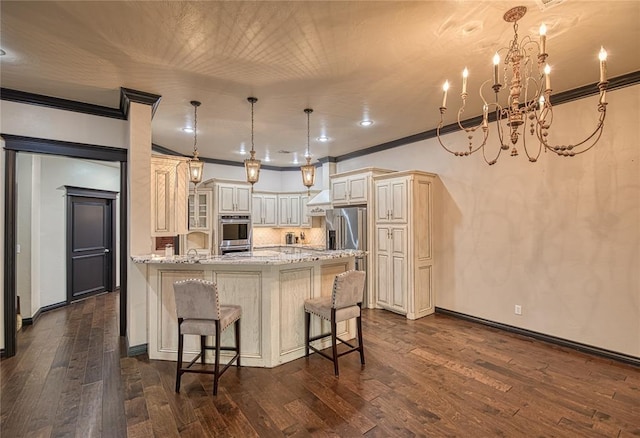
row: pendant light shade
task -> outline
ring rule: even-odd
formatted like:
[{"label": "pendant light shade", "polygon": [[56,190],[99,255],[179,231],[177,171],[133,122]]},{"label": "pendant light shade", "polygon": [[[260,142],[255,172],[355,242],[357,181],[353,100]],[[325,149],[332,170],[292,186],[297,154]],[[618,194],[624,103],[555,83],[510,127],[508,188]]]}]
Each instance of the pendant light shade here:
[{"label": "pendant light shade", "polygon": [[198,159],[197,142],[197,108],[202,104],[198,101],[192,101],[190,102],[194,109],[194,147],[193,156],[188,162],[189,175],[190,181],[196,185],[201,182],[203,173],[204,162],[203,162]]},{"label": "pendant light shade", "polygon": [[258,99],[254,97],[248,97],[247,99],[251,104],[251,145],[250,158],[245,160],[244,162],[246,173],[247,178],[247,182],[251,183],[252,187],[259,180],[259,176],[261,161],[256,159],[255,160],[254,139],[254,105]]},{"label": "pendant light shade", "polygon": [[308,108],[303,110],[307,115],[307,150],[305,155],[306,159],[306,164],[301,166],[300,170],[301,170],[303,185],[308,188],[308,193],[310,192],[310,188],[314,185],[315,181],[315,165],[311,164],[311,158],[309,146],[310,144],[310,115],[313,111],[313,109]]}]

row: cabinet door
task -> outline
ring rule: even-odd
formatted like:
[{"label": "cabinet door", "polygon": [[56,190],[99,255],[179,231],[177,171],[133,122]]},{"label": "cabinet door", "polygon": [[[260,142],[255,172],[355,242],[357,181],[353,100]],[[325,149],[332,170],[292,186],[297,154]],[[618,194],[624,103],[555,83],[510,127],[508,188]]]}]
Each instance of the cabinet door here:
[{"label": "cabinet door", "polygon": [[287,226],[289,219],[289,214],[288,207],[289,209],[288,201],[288,197],[282,195],[278,195],[278,226]]},{"label": "cabinet door", "polygon": [[376,203],[375,214],[375,222],[387,222],[390,218],[390,187],[387,181],[377,181],[375,185],[375,199]]},{"label": "cabinet door", "polygon": [[262,226],[264,221],[263,208],[263,195],[253,195],[252,200],[252,218],[251,216],[253,226]]},{"label": "cabinet door", "polygon": [[278,221],[277,210],[277,195],[264,195],[262,201],[263,225],[273,227],[277,226]]},{"label": "cabinet door", "polygon": [[220,184],[218,187],[218,207],[219,213],[224,214],[231,214],[235,212],[235,187],[233,186]]},{"label": "cabinet door", "polygon": [[289,216],[290,218],[289,225],[294,226],[300,226],[301,222],[301,200],[300,195],[290,195],[289,198]]},{"label": "cabinet door", "polygon": [[155,236],[167,236],[174,235],[175,223],[175,210],[174,206],[175,180],[176,173],[174,166],[162,165],[152,165],[152,234]]},{"label": "cabinet door", "polygon": [[210,202],[211,197],[210,192],[204,192],[200,191],[194,196],[196,201],[195,203],[194,210],[196,220],[195,221],[195,229],[208,230],[210,227]]},{"label": "cabinet door", "polygon": [[348,203],[348,195],[347,178],[337,178],[331,180],[331,196],[332,202],[336,204],[341,203]]},{"label": "cabinet door", "polygon": [[401,226],[390,228],[390,245],[391,255],[390,278],[390,296],[392,308],[406,313],[407,309],[408,294],[407,287],[408,274],[407,270],[408,266],[407,259],[407,226]]},{"label": "cabinet door", "polygon": [[237,186],[235,189],[235,193],[236,213],[249,214],[251,213],[251,190],[249,187],[241,186]]},{"label": "cabinet door", "polygon": [[300,214],[300,225],[303,227],[311,227],[311,219],[308,213],[307,204],[310,200],[310,196],[306,195],[301,195],[300,198],[301,213]]},{"label": "cabinet door", "polygon": [[390,205],[390,219],[392,222],[405,223],[407,222],[408,212],[408,207],[407,200],[408,196],[407,189],[407,179],[401,179],[399,180],[393,180],[389,181]]},{"label": "cabinet door", "polygon": [[190,194],[188,198],[188,224],[189,230],[192,230],[196,228],[197,219],[196,218],[196,213],[195,196],[194,194]]},{"label": "cabinet door", "polygon": [[368,198],[367,193],[367,176],[366,175],[362,176],[358,176],[350,177],[349,182],[349,191],[348,195],[350,204],[354,204],[367,203]]},{"label": "cabinet door", "polygon": [[389,226],[376,227],[375,244],[375,254],[376,270],[375,283],[376,299],[377,303],[383,307],[390,307],[390,275],[389,271],[391,251],[389,245],[390,241]]}]

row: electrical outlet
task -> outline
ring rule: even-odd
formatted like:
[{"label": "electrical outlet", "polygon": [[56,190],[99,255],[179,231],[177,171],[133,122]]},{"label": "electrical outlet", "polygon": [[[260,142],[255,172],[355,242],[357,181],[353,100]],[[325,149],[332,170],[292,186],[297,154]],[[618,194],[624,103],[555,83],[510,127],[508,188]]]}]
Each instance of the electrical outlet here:
[{"label": "electrical outlet", "polygon": [[16,253],[19,254],[21,253],[21,248],[20,244],[17,244],[16,247]]},{"label": "electrical outlet", "polygon": [[522,315],[522,306],[520,305],[515,305],[515,309],[514,311],[516,315]]}]

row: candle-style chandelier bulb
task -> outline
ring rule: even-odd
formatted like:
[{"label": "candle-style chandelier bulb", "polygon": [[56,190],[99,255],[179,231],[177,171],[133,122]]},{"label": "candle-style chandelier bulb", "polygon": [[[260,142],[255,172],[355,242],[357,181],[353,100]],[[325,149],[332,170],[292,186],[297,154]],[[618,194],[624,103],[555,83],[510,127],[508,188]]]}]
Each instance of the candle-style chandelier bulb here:
[{"label": "candle-style chandelier bulb", "polygon": [[[539,32],[539,41],[529,37],[519,40],[517,21],[525,15],[527,8],[523,6],[517,6],[506,12],[503,17],[506,22],[513,23],[514,36],[508,46],[497,51],[493,58],[493,78],[491,88],[495,95],[495,101],[487,101],[483,88],[490,80],[485,81],[480,89],[480,96],[483,102],[482,109],[482,119],[477,125],[468,127],[462,126],[461,117],[465,111],[469,73],[466,67],[463,73],[463,81],[461,97],[462,103],[457,115],[457,125],[467,134],[468,144],[461,150],[453,150],[444,143],[441,135],[446,111],[449,82],[445,82],[443,89],[443,99],[440,109],[441,119],[436,131],[438,141],[445,150],[457,156],[467,156],[481,150],[485,161],[490,165],[495,164],[503,150],[508,150],[512,145],[511,156],[518,156],[516,145],[522,137],[525,152],[530,162],[536,162],[542,150],[552,152],[560,156],[570,157],[589,151],[599,140],[603,131],[606,112],[606,91],[608,83],[606,76],[606,51],[602,47],[599,55],[600,65],[600,76],[598,86],[600,97],[597,107],[599,119],[595,129],[582,141],[564,146],[550,145],[550,130],[553,120],[553,108],[551,104],[551,68],[547,62],[547,27],[542,23]],[[496,125],[500,146],[495,156],[488,157],[485,148],[489,134],[489,116],[490,110],[495,116]],[[526,143],[527,122],[530,135],[534,135],[538,145],[537,149],[528,147]],[[507,104],[503,106],[499,101],[499,94],[504,85],[508,92]],[[500,69],[501,59],[504,65],[504,84],[500,83]],[[482,137],[479,143],[474,140],[474,135],[478,129]],[[529,67],[537,65],[537,70]]]}]

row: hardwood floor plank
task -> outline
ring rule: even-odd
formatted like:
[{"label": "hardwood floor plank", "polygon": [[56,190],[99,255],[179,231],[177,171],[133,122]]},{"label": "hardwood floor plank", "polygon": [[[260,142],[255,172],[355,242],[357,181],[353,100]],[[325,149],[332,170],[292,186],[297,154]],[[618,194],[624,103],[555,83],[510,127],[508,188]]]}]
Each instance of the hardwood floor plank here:
[{"label": "hardwood floor plank", "polygon": [[82,387],[78,419],[75,434],[76,438],[94,438],[102,436],[102,381],[98,381],[93,383],[83,385]]},{"label": "hardwood floor plank", "polygon": [[357,354],[340,358],[340,377],[334,377],[332,363],[315,354],[272,369],[252,368],[230,369],[221,379],[218,397],[212,396],[213,378],[208,375],[184,374],[180,393],[174,393],[175,362],[150,361],[147,356],[127,357],[126,341],[118,336],[118,294],[105,294],[43,314],[35,325],[25,327],[18,335],[18,356],[0,361],[0,436],[63,437],[75,436],[129,437],[302,437],[317,436],[366,437],[429,436],[458,437],[640,437],[640,369],[635,367],[439,314],[412,321],[383,310],[363,310],[366,365],[361,367]]},{"label": "hardwood floor plank", "polygon": [[127,419],[124,404],[124,393],[120,378],[120,358],[118,352],[111,350],[104,352],[103,357],[104,362],[103,375],[102,408],[102,433],[104,437],[113,438],[122,438],[126,437],[127,425]]}]

